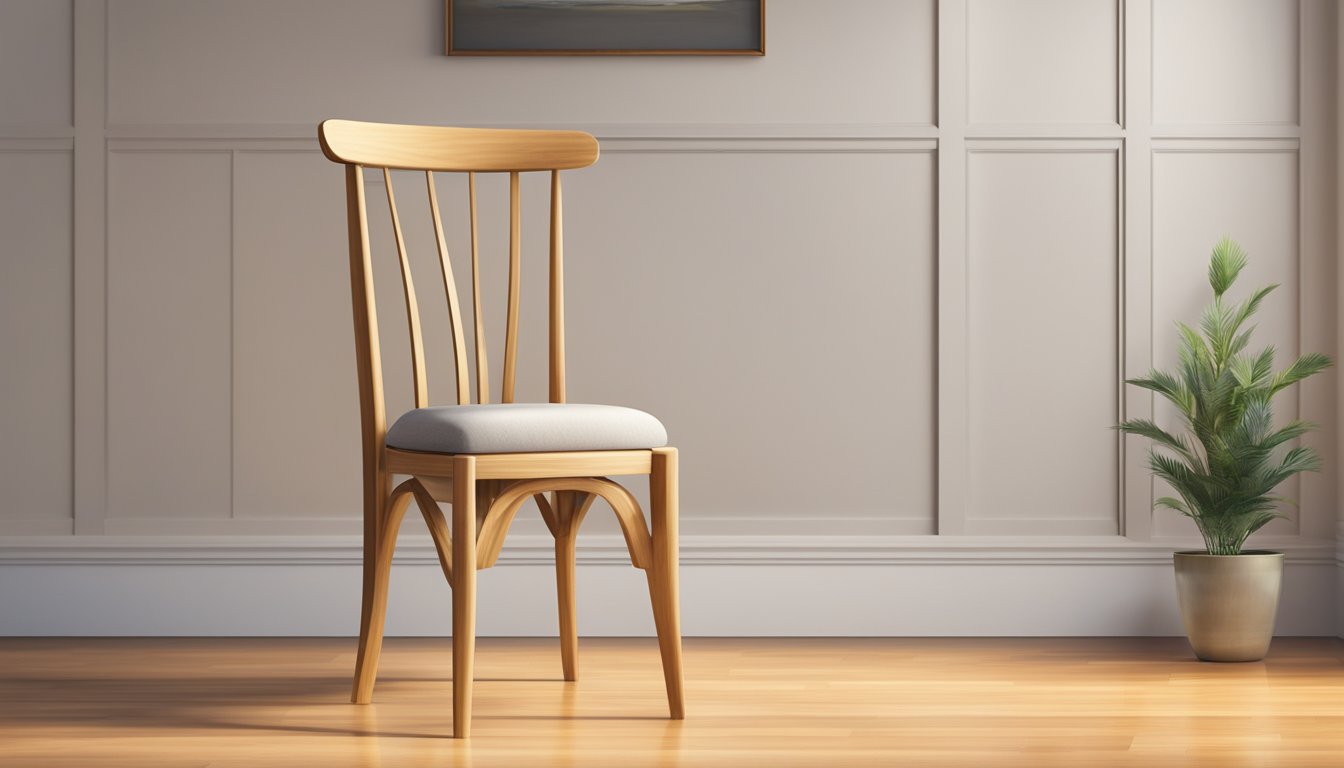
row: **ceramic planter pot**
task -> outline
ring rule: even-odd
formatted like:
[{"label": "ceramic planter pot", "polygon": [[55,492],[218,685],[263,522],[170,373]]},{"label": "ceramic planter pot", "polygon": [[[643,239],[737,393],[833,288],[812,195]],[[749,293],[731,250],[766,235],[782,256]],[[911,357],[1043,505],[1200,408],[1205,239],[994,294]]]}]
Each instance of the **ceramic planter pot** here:
[{"label": "ceramic planter pot", "polygon": [[1271,642],[1280,592],[1284,557],[1282,553],[1247,551],[1237,555],[1210,555],[1204,552],[1178,552],[1174,554],[1175,575],[1181,612],[1188,638],[1198,658],[1205,661],[1226,662],[1258,661],[1266,655]]}]

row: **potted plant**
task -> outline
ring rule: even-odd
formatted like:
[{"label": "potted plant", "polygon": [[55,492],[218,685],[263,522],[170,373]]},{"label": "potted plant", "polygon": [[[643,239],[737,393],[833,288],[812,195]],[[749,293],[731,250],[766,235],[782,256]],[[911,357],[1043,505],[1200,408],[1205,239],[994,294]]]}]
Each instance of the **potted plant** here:
[{"label": "potted plant", "polygon": [[1274,347],[1248,352],[1253,328],[1244,328],[1276,285],[1260,288],[1238,304],[1229,303],[1224,296],[1248,262],[1244,249],[1225,237],[1213,250],[1208,275],[1214,298],[1202,315],[1199,330],[1178,322],[1180,340],[1179,365],[1175,374],[1154,370],[1145,378],[1128,380],[1129,384],[1156,392],[1175,405],[1184,429],[1173,434],[1149,419],[1130,419],[1119,426],[1120,431],[1150,439],[1149,463],[1152,473],[1169,484],[1178,496],[1158,498],[1154,505],[1175,510],[1194,520],[1205,542],[1204,552],[1176,552],[1174,562],[1180,608],[1189,640],[1198,658],[1208,661],[1254,661],[1264,658],[1271,641],[1284,561],[1282,553],[1242,550],[1249,536],[1277,516],[1280,503],[1292,503],[1274,493],[1279,484],[1301,472],[1318,470],[1320,461],[1314,448],[1292,444],[1314,426],[1298,419],[1275,428],[1271,401],[1277,393],[1328,367],[1332,361],[1323,354],[1305,354],[1281,371],[1274,371]]}]

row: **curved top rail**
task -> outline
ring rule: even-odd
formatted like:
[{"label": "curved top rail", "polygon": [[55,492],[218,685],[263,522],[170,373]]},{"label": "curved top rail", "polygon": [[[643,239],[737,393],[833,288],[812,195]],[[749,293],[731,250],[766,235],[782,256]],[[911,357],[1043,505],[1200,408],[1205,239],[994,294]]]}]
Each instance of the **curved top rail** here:
[{"label": "curved top rail", "polygon": [[320,145],[327,158],[340,163],[396,169],[456,172],[519,172],[584,168],[596,162],[599,152],[597,140],[590,134],[579,131],[567,131],[469,128],[389,124],[333,119],[322,122],[319,128]]}]

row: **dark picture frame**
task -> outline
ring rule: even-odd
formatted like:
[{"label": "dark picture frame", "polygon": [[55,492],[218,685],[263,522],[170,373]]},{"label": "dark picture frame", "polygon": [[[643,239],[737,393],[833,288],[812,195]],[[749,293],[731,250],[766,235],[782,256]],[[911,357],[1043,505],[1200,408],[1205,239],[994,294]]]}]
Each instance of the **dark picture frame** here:
[{"label": "dark picture frame", "polygon": [[[445,0],[445,54],[451,56],[763,56],[765,52],[765,0]],[[697,45],[697,40],[708,40],[708,45]]]}]

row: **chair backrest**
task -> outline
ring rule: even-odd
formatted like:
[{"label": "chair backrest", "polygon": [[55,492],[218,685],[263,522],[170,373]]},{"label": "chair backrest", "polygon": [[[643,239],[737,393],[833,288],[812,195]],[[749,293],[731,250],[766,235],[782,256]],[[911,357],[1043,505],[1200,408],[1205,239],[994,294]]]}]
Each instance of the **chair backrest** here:
[{"label": "chair backrest", "polygon": [[476,173],[508,173],[510,178],[508,293],[501,402],[509,403],[514,399],[519,312],[521,256],[520,207],[520,173],[546,171],[551,173],[549,288],[549,400],[556,403],[565,401],[562,217],[560,171],[591,166],[599,156],[596,138],[579,131],[509,130],[403,125],[327,120],[318,127],[321,147],[328,159],[345,165],[350,266],[361,406],[366,448],[381,447],[386,422],[364,176],[364,168],[382,169],[400,267],[409,332],[415,407],[429,406],[425,357],[417,299],[391,179],[390,170],[415,170],[424,174],[451,325],[455,363],[457,403],[471,403],[466,341],[460,304],[448,252],[435,188],[435,172],[465,173],[467,178],[470,232],[473,326],[477,402],[489,403],[488,359],[481,306],[476,201]]}]

